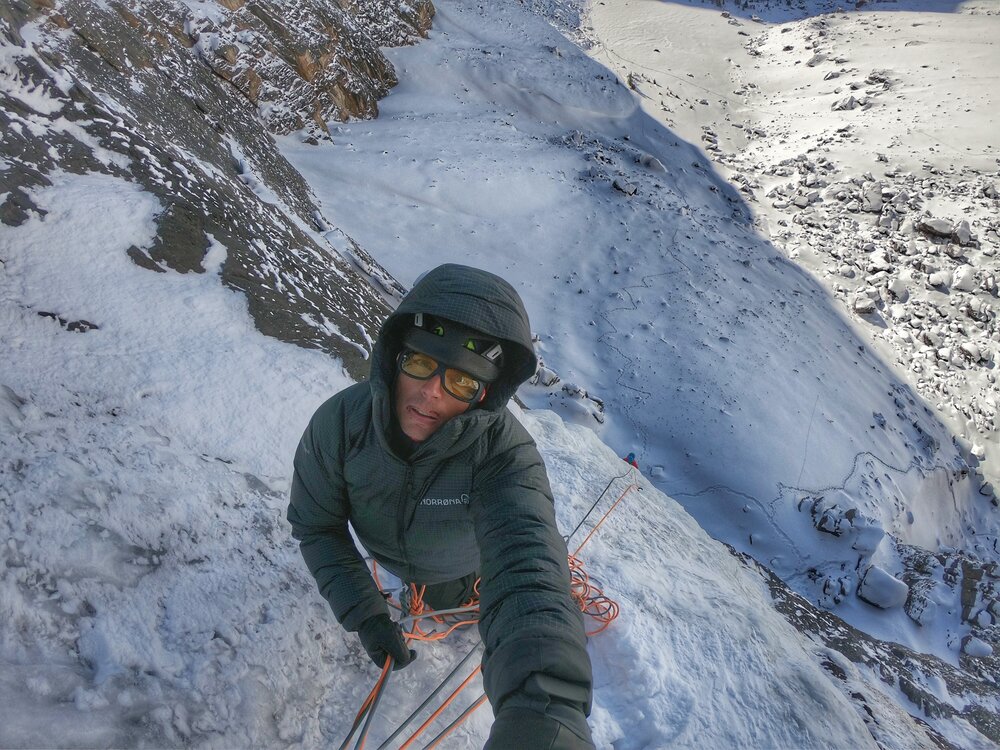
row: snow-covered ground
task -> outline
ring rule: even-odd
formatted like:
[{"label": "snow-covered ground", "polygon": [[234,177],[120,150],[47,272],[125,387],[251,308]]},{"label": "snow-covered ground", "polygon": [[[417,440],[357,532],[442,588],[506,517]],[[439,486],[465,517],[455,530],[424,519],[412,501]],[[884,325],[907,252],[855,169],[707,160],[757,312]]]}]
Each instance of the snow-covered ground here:
[{"label": "snow-covered ground", "polygon": [[834,3],[758,4],[760,17],[692,2],[644,3],[624,1],[595,3],[588,30],[594,56],[635,86],[645,110],[693,143],[698,143],[751,202],[755,218],[783,253],[811,272],[852,311],[857,330],[936,411],[974,455],[972,461],[994,485],[1000,475],[1000,422],[996,378],[1000,333],[996,322],[1000,199],[997,151],[1000,10],[995,3],[914,2],[875,4],[848,13]]},{"label": "snow-covered ground", "polygon": [[[891,538],[936,552],[943,547],[965,549],[987,561],[997,558],[997,512],[971,442],[955,443],[953,425],[926,403],[903,369],[897,369],[826,283],[757,228],[766,218],[719,174],[695,142],[700,103],[682,97],[687,133],[656,105],[670,96],[654,76],[648,82],[588,59],[572,44],[528,14],[441,2],[428,43],[391,52],[402,82],[382,103],[380,119],[334,127],[332,144],[308,145],[286,137],[283,150],[311,184],[329,215],[405,284],[439,261],[478,263],[513,280],[526,298],[546,366],[539,386],[521,393],[528,406],[556,408],[566,418],[588,425],[621,454],[634,450],[651,477],[714,535],[768,565],[808,598],[828,604],[866,631],[952,660],[966,629],[950,614],[936,627],[919,626],[897,606],[880,613],[852,596],[870,565],[900,577],[905,567]],[[668,75],[688,80],[681,59],[706,78],[730,70],[721,31],[731,34],[734,55],[746,41],[718,10],[673,3],[595,4],[592,35],[620,30],[623,38],[593,47],[596,58],[617,44],[628,55],[638,36],[653,30],[663,44],[642,40],[653,57],[678,39]],[[823,516],[845,517],[856,517],[834,535],[818,532]],[[994,362],[977,365],[969,379],[988,390]],[[861,228],[829,241],[854,242]],[[830,120],[828,103],[817,118]]]},{"label": "snow-covered ground", "polygon": [[[810,197],[805,209],[764,196],[809,172],[831,183],[860,175],[870,157],[891,205],[907,172],[953,137],[982,137],[990,155],[995,86],[953,94],[968,98],[969,117],[903,132],[850,131],[860,141],[821,154],[807,152],[850,115],[864,124],[878,109],[831,113],[826,88],[777,101],[778,93],[821,82],[830,64],[789,58],[823,17],[783,9],[760,22],[738,12],[678,3],[595,3],[584,34],[595,61],[545,22],[517,6],[439,2],[431,38],[412,48],[390,52],[402,83],[382,102],[379,120],[332,124],[333,143],[306,144],[290,136],[282,147],[324,202],[324,214],[407,285],[430,265],[467,261],[509,277],[525,297],[545,363],[538,383],[523,389],[520,416],[540,444],[556,493],[560,526],[568,533],[634,449],[643,465],[642,485],[600,531],[584,556],[623,614],[608,631],[590,640],[595,665],[594,735],[599,747],[935,747],[922,721],[956,747],[993,747],[963,718],[923,712],[910,695],[794,628],[776,612],[763,581],[709,535],[765,563],[812,603],[821,603],[867,633],[956,663],[971,626],[961,618],[962,598],[937,570],[920,626],[898,601],[903,554],[891,538],[937,552],[959,547],[987,562],[997,559],[997,509],[981,493],[977,467],[993,478],[995,435],[921,400],[941,382],[956,403],[989,405],[993,361],[926,365],[923,388],[889,323],[872,331],[875,314],[888,321],[887,304],[856,319],[848,277],[824,254],[856,237],[862,245],[894,237],[871,229],[884,214],[844,209],[859,225],[825,240],[795,217],[823,207]],[[283,519],[293,447],[313,408],[346,383],[339,363],[256,333],[242,296],[224,287],[218,277],[227,249],[216,241],[205,259],[206,274],[151,273],[128,261],[128,247],[152,242],[157,199],[116,177],[63,173],[30,196],[44,212],[17,227],[0,226],[0,746],[316,746],[339,743],[376,675],[353,636],[345,636],[314,589]],[[837,14],[823,28],[864,81],[868,77],[871,25],[899,29],[901,56],[919,29],[929,65],[951,63],[971,37],[964,70],[996,75],[996,16],[964,7],[949,15]],[[990,157],[940,163],[926,198],[937,217],[967,219],[981,244],[967,258],[981,275],[996,203],[932,203],[962,181],[984,186]],[[471,644],[470,637],[422,648],[419,660],[392,683],[373,740],[410,710]],[[951,692],[932,669],[914,680],[956,711],[976,706],[973,691]],[[455,748],[481,745],[490,726],[485,708],[451,740]],[[534,3],[567,26],[580,18],[579,5]],[[959,348],[980,333],[944,329],[943,344]],[[909,304],[948,305],[914,284]],[[903,58],[893,58],[892,81],[909,80]],[[880,610],[853,595],[863,579]],[[729,76],[746,75],[744,95],[729,91]],[[991,601],[972,599],[988,626]],[[971,455],[973,444],[988,446],[982,465]],[[917,123],[921,108],[906,111],[903,123]],[[71,308],[80,320],[43,313]]]},{"label": "snow-covered ground", "polygon": [[[253,330],[242,296],[223,288],[218,273],[226,249],[218,245],[206,260],[206,275],[154,274],[132,264],[124,250],[150,242],[156,200],[114,177],[65,175],[32,196],[47,215],[1,233],[4,364],[0,397],[0,445],[3,449],[2,656],[0,746],[320,746],[340,740],[375,673],[352,636],[343,635],[315,590],[283,521],[290,457],[308,415],[330,392],[346,385],[336,363],[319,354],[269,340]],[[625,612],[611,631],[592,640],[598,690],[593,725],[601,747],[701,746],[706,737],[728,746],[865,747],[872,739],[843,691],[817,664],[816,648],[773,610],[765,588],[673,502],[642,480],[642,489],[588,547],[588,565]],[[625,465],[589,431],[544,411],[521,415],[541,445],[557,492],[560,526],[570,530],[600,491]],[[383,713],[388,728],[412,709],[408,696],[428,691],[449,668],[466,641],[426,647]],[[69,305],[99,327],[79,333],[29,309]],[[489,730],[486,710],[464,729],[456,746],[475,746]],[[888,713],[902,735],[916,737],[906,718]]]}]

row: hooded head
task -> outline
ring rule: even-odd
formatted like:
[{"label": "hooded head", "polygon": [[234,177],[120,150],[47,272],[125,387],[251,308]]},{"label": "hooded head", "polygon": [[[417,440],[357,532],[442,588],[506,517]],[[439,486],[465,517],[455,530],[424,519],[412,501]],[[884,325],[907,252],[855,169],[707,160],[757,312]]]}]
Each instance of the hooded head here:
[{"label": "hooded head", "polygon": [[373,354],[371,377],[374,386],[393,390],[398,356],[407,347],[430,355],[451,366],[461,369],[490,384],[485,398],[477,408],[493,411],[503,408],[519,386],[535,372],[538,364],[531,343],[530,324],[522,300],[510,284],[492,273],[459,264],[446,264],[433,269],[422,276],[382,326]]}]

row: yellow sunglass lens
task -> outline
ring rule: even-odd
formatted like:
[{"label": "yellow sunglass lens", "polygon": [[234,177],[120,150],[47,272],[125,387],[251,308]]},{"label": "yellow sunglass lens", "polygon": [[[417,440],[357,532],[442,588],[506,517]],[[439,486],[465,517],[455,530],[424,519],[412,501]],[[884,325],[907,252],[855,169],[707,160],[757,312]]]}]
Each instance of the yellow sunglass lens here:
[{"label": "yellow sunglass lens", "polygon": [[480,386],[479,382],[467,374],[457,370],[451,369],[447,369],[445,373],[445,383],[449,391],[459,397],[465,399],[470,399],[474,397]]},{"label": "yellow sunglass lens", "polygon": [[409,354],[404,358],[403,365],[404,371],[416,377],[423,378],[429,377],[437,368],[437,362],[433,359],[425,355],[419,354]]}]

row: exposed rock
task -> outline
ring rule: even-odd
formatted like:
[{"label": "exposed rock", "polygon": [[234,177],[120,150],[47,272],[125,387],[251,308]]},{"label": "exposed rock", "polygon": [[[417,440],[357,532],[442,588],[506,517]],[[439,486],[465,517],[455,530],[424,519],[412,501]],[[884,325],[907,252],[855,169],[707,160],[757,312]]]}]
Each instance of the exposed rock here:
[{"label": "exposed rock", "polygon": [[636,185],[622,178],[616,178],[613,182],[613,188],[623,193],[628,196],[632,196],[636,194],[638,188]]},{"label": "exposed rock", "polygon": [[882,195],[883,185],[880,181],[876,183],[869,183],[865,185],[862,194],[861,210],[865,212],[874,213],[879,213],[882,211],[883,203]]},{"label": "exposed rock", "polygon": [[954,227],[952,223],[944,219],[932,218],[922,218],[915,227],[920,231],[930,236],[945,238],[950,238],[954,231]]},{"label": "exposed rock", "polygon": [[924,593],[911,590],[911,592],[904,604],[904,610],[910,619],[921,626],[929,626],[935,619],[938,612],[938,605],[933,599]]},{"label": "exposed rock", "polygon": [[970,265],[962,265],[954,270],[951,284],[952,288],[961,291],[971,292],[975,291],[978,285],[976,274],[976,270]]},{"label": "exposed rock", "polygon": [[[995,707],[995,657],[981,657],[984,663],[962,663],[962,670],[936,657],[913,651],[899,644],[877,640],[850,626],[829,610],[818,607],[812,602],[793,592],[778,577],[746,555],[737,555],[747,567],[757,573],[768,587],[777,609],[801,632],[811,634],[829,648],[883,680],[890,690],[901,690],[926,716],[962,718],[993,742],[1000,741],[1000,714]],[[952,747],[950,743],[934,731],[924,722],[919,722],[920,730],[928,733],[927,747]],[[964,700],[959,704],[942,696],[939,686],[945,686],[951,695],[962,695]],[[878,724],[878,714],[866,703],[860,709],[873,718],[873,723]],[[845,680],[846,672],[827,666],[831,674]],[[927,622],[932,621],[935,605],[923,610]],[[851,696],[856,700],[863,700],[863,695],[856,693]]]},{"label": "exposed rock", "polygon": [[[354,378],[366,377],[370,344],[389,308],[385,300],[395,295],[373,277],[392,278],[386,273],[358,268],[347,236],[315,233],[317,210],[308,186],[279,152],[265,124],[282,133],[315,118],[317,133],[324,118],[375,113],[374,102],[396,79],[378,46],[419,34],[414,14],[430,14],[429,5],[375,0],[350,4],[349,12],[322,0],[290,5],[253,0],[221,11],[221,22],[210,21],[197,6],[171,0],[113,3],[85,0],[60,5],[60,23],[42,24],[29,47],[14,30],[50,11],[23,3],[5,4],[0,14],[7,37],[23,51],[8,57],[9,79],[35,92],[32,102],[44,102],[40,112],[0,89],[0,151],[7,163],[0,194],[7,194],[0,215],[8,225],[22,222],[35,210],[29,198],[33,189],[50,184],[46,175],[58,169],[76,173],[101,172],[133,181],[158,198],[165,210],[156,218],[157,234],[152,246],[127,252],[134,262],[152,271],[200,272],[210,236],[227,250],[222,282],[246,294],[251,315],[262,333],[337,355]],[[293,50],[310,53],[317,66],[312,85],[295,71]],[[343,110],[333,104],[336,85],[372,106]],[[73,331],[89,330],[94,324],[61,314],[53,318]]]},{"label": "exposed rock", "polygon": [[863,97],[859,99],[851,95],[835,101],[831,108],[834,111],[847,111],[855,109],[862,106],[867,100]]}]

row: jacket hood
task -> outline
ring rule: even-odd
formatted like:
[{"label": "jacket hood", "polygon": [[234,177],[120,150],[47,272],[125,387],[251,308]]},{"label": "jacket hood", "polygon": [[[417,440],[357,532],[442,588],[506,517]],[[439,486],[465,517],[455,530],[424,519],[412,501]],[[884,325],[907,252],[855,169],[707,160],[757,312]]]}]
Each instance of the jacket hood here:
[{"label": "jacket hood", "polygon": [[413,315],[420,312],[460,323],[499,340],[503,348],[504,358],[500,376],[491,386],[480,410],[498,411],[503,408],[521,384],[536,372],[537,360],[532,345],[529,319],[521,298],[513,287],[502,278],[486,271],[459,264],[446,264],[437,267],[423,275],[383,324],[374,348],[370,376],[374,386],[383,385],[389,392],[395,377],[396,360],[403,344],[403,337],[413,324]]}]

